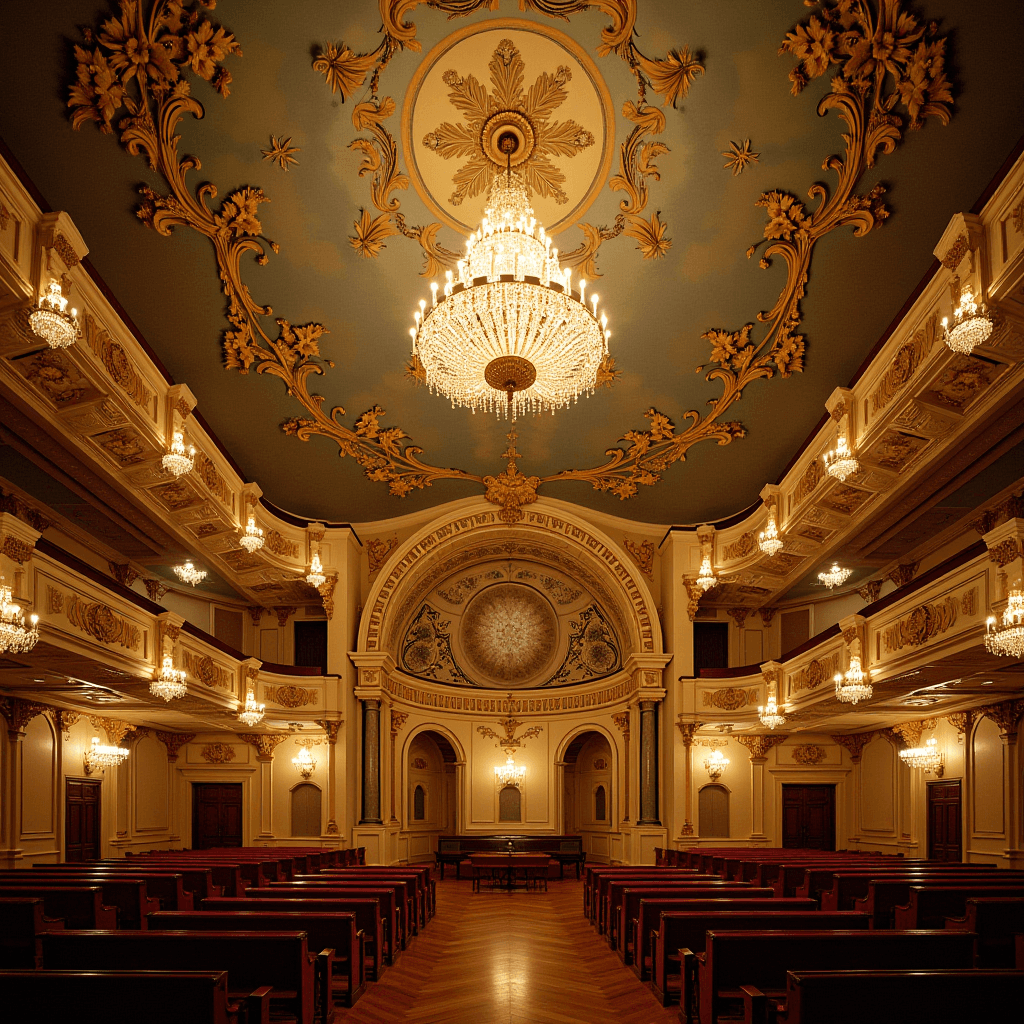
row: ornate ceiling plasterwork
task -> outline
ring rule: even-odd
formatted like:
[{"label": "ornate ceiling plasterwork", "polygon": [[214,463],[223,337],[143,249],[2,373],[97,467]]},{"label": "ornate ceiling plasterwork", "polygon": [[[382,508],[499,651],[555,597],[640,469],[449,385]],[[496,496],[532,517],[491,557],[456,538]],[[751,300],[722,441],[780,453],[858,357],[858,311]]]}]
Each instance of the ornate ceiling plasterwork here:
[{"label": "ornate ceiling plasterwork", "polygon": [[[116,132],[130,155],[143,155],[168,188],[164,195],[145,185],[138,214],[143,223],[165,236],[181,225],[206,236],[214,247],[229,323],[223,342],[227,368],[276,375],[306,414],[283,422],[284,431],[303,440],[320,435],[334,440],[341,455],[355,458],[369,479],[385,483],[398,497],[442,479],[463,480],[484,488],[489,501],[502,505],[512,523],[522,517],[522,496],[510,503],[477,473],[431,465],[400,427],[382,427],[383,408],[375,406],[347,426],[342,405],[324,410],[324,397],[309,390],[313,379],[335,365],[319,351],[328,327],[319,323],[294,324],[254,300],[240,273],[243,255],[263,266],[279,247],[264,236],[258,209],[269,197],[257,186],[238,187],[218,203],[215,184],[187,185],[186,176],[201,166],[198,158],[179,155],[177,127],[186,114],[202,119],[204,107],[191,95],[190,73],[227,97],[231,75],[222,62],[242,52],[233,35],[209,20],[205,6],[157,3],[121,3],[120,16],[84,32],[86,46],[75,47],[76,79],[68,94],[73,128],[94,121],[106,134]],[[745,435],[743,425],[723,417],[752,381],[802,371],[805,354],[801,307],[817,242],[844,225],[863,237],[888,216],[879,185],[860,195],[856,187],[880,154],[892,153],[906,129],[919,129],[929,116],[947,124],[954,100],[945,71],[945,41],[935,25],[910,14],[903,0],[818,0],[808,18],[785,37],[780,49],[799,61],[790,74],[795,95],[812,79],[832,74],[832,89],[816,107],[820,117],[835,111],[846,126],[844,155],[827,157],[823,166],[838,179],[833,190],[818,182],[807,190],[813,209],[784,188],[764,192],[757,202],[769,215],[761,239],[746,251],[750,258],[762,247],[761,267],[780,256],[787,269],[786,282],[773,307],[756,315],[765,332],[756,339],[751,322],[736,330],[714,328],[701,336],[713,346],[707,380],[723,387],[706,412],[685,411],[683,430],[656,409],[648,410],[649,429],[628,431],[599,465],[515,481],[527,500],[544,484],[575,479],[624,499],[653,484],[697,442],[715,439],[721,446]],[[599,245],[621,233],[635,237],[645,258],[662,256],[669,243],[657,214],[645,221],[648,177],[658,178],[653,160],[666,147],[643,139],[664,131],[665,113],[645,102],[648,87],[674,105],[704,69],[685,47],[660,59],[647,58],[635,47],[637,0],[523,0],[524,8],[552,18],[567,18],[594,6],[610,17],[598,53],[622,57],[637,81],[638,102],[627,101],[622,114],[635,125],[620,149],[620,169],[608,186],[625,194],[614,228],[583,226],[585,242],[561,258],[592,279]],[[314,63],[332,87],[348,98],[370,77],[370,100],[356,104],[352,117],[358,130],[370,130],[360,173],[371,178],[371,197],[381,217],[362,216],[368,235],[380,240],[400,230],[424,244],[429,274],[443,267],[455,255],[434,246],[435,225],[412,229],[401,220],[395,192],[409,185],[397,167],[397,145],[382,123],[394,113],[394,99],[377,95],[382,72],[398,50],[419,51],[415,25],[404,20],[419,0],[380,0],[383,42],[372,54],[356,54],[344,46],[327,48]],[[436,0],[430,6],[455,17],[493,6],[489,0]]]}]

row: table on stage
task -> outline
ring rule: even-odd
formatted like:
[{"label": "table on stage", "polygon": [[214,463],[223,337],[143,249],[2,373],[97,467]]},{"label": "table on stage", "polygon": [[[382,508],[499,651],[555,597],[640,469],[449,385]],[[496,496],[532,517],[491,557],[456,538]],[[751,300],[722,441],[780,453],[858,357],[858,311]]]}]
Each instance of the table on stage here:
[{"label": "table on stage", "polygon": [[469,857],[474,891],[480,891],[482,881],[486,880],[490,882],[491,888],[501,888],[509,892],[521,883],[529,889],[531,882],[538,886],[541,882],[545,891],[547,890],[547,875],[551,858],[546,854],[514,853],[471,853]]}]

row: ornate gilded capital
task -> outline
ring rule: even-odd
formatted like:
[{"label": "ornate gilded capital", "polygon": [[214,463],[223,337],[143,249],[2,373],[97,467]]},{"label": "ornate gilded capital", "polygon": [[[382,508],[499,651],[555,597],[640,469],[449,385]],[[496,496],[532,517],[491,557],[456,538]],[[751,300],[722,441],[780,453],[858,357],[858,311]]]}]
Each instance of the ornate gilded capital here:
[{"label": "ornate gilded capital", "polygon": [[172,763],[177,761],[180,748],[195,739],[196,733],[182,733],[168,732],[156,730],[154,734],[165,746],[167,750],[167,756],[168,762]]},{"label": "ornate gilded capital", "polygon": [[95,728],[104,732],[110,745],[119,747],[128,733],[136,730],[138,726],[122,720],[106,719],[90,715],[89,721]]},{"label": "ornate gilded capital", "polygon": [[832,735],[831,739],[850,753],[852,763],[856,764],[861,761],[863,749],[874,736],[875,732],[866,732],[862,733]]},{"label": "ornate gilded capital", "polygon": [[686,721],[681,719],[676,722],[677,727],[680,731],[684,747],[689,748],[693,745],[696,732],[701,728],[704,723],[697,721]]},{"label": "ornate gilded capital", "polygon": [[747,748],[752,762],[764,761],[771,749],[785,741],[786,734],[771,734],[745,735],[737,735],[732,738]]},{"label": "ornate gilded capital", "polygon": [[969,734],[975,713],[970,710],[960,712],[952,712],[945,717],[961,736]]},{"label": "ornate gilded capital", "polygon": [[40,714],[48,710],[46,705],[14,697],[0,697],[0,712],[8,722],[8,735],[13,739],[23,735],[28,722]]},{"label": "ornate gilded capital", "polygon": [[323,728],[327,736],[328,743],[332,745],[336,744],[341,724],[341,720],[325,719],[316,720],[316,724]]},{"label": "ornate gilded capital", "polygon": [[630,733],[630,716],[628,711],[616,713],[612,715],[612,720],[615,725],[623,735],[624,740],[628,741]]},{"label": "ornate gilded capital", "polygon": [[695,620],[701,599],[705,593],[702,587],[697,584],[695,580],[683,576],[683,583],[687,591],[688,596],[687,609],[687,615],[691,622]]},{"label": "ornate gilded capital", "polygon": [[317,588],[322,600],[323,605],[328,621],[332,620],[335,608],[334,597],[335,590],[338,580],[338,575],[335,573],[326,577],[325,582]]},{"label": "ornate gilded capital", "polygon": [[397,711],[392,709],[390,715],[390,731],[392,739],[396,737],[402,729],[409,717],[408,713]]},{"label": "ornate gilded capital", "polygon": [[82,717],[81,713],[61,708],[51,708],[50,711],[55,725],[61,733],[65,742],[70,742],[70,730]]},{"label": "ornate gilded capital", "polygon": [[882,733],[894,741],[898,749],[920,746],[923,727],[923,722],[919,721],[902,722],[882,730]]},{"label": "ornate gilded capital", "polygon": [[1024,699],[1017,698],[975,709],[977,713],[993,721],[999,728],[1001,737],[1015,739],[1019,721],[1024,714]]},{"label": "ornate gilded capital", "polygon": [[278,745],[288,739],[288,734],[269,733],[261,734],[238,734],[240,739],[251,745],[257,751],[257,761],[264,762],[272,761],[274,752]]},{"label": "ornate gilded capital", "polygon": [[734,621],[738,629],[742,629],[748,616],[753,613],[754,609],[747,607],[736,607],[727,609],[727,613]]}]

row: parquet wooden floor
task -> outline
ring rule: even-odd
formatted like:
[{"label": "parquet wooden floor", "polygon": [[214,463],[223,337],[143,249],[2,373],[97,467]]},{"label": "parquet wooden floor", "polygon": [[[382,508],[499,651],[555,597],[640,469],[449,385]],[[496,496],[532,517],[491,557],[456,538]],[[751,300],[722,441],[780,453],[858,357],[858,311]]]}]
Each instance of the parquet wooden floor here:
[{"label": "parquet wooden floor", "polygon": [[620,960],[582,915],[582,881],[551,881],[548,892],[472,893],[470,881],[446,880],[437,884],[437,915],[378,981],[371,984],[352,1010],[338,1010],[338,1024],[604,1024],[658,1024],[678,1021],[678,1007],[663,1008]]}]

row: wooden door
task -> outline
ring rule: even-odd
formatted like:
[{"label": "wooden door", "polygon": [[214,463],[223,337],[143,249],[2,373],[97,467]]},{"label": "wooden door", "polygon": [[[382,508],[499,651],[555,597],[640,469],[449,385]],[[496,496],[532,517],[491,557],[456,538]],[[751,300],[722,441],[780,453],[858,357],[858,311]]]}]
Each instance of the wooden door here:
[{"label": "wooden door", "polygon": [[783,847],[827,850],[835,850],[835,785],[784,785],[782,800]]},{"label": "wooden door", "polygon": [[928,857],[935,860],[960,862],[962,858],[961,843],[961,791],[960,780],[944,782],[927,783],[928,823]]},{"label": "wooden door", "polygon": [[699,675],[701,668],[728,668],[728,624],[724,623],[696,621],[693,626],[694,662],[694,675]]},{"label": "wooden door", "polygon": [[101,785],[99,781],[80,780],[67,778],[66,783],[65,824],[65,862],[72,862],[100,859],[100,803]]},{"label": "wooden door", "polygon": [[215,847],[242,847],[242,784],[193,783],[193,826],[192,849],[205,849]]}]

